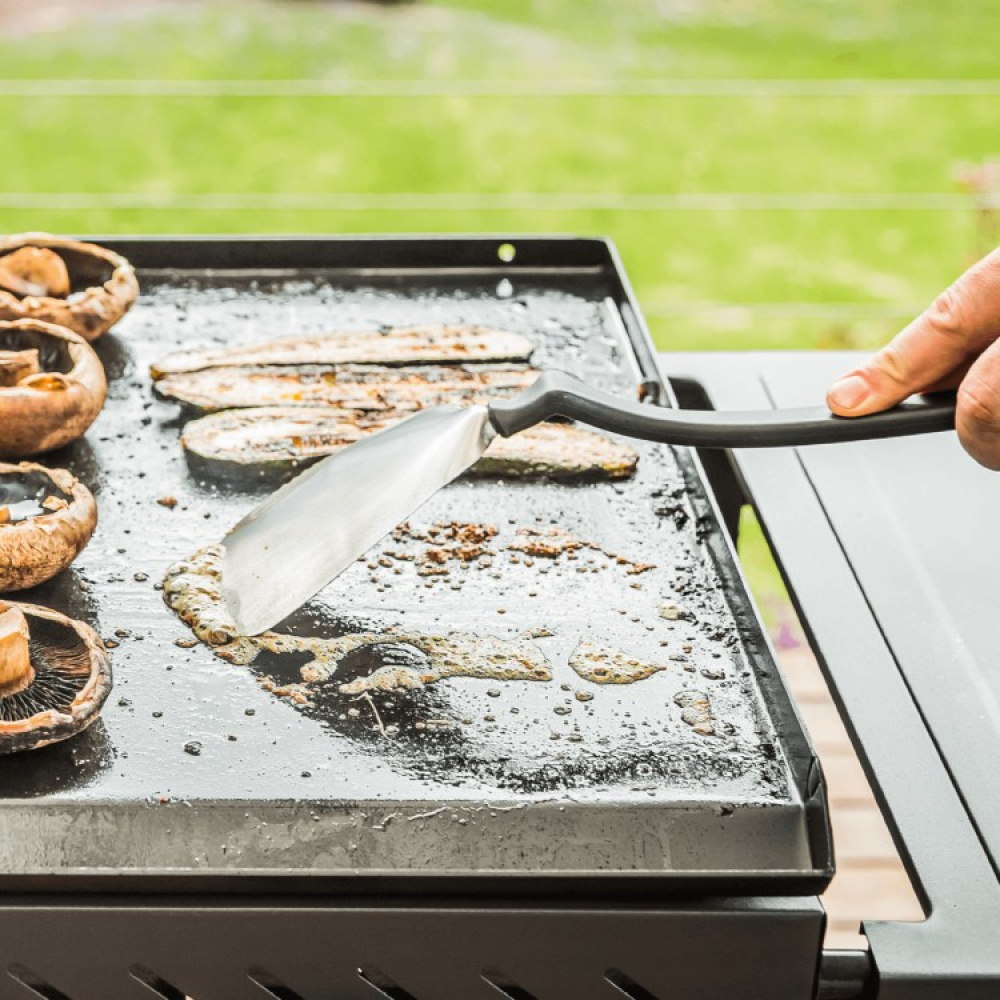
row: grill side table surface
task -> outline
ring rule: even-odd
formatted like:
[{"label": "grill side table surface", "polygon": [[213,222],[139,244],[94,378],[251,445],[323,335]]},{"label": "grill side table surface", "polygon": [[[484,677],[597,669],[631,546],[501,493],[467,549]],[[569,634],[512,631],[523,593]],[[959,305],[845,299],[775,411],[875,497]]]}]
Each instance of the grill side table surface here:
[{"label": "grill side table surface", "polygon": [[[1000,594],[1000,478],[971,462],[952,433],[912,439],[733,454],[731,464],[715,455],[703,456],[728,524],[745,496],[755,508],[927,915],[924,923],[866,923],[882,997],[996,997],[1000,988],[1000,785],[995,772],[1000,753],[1000,672],[996,671]],[[828,383],[863,357],[853,353],[720,353],[660,355],[660,365],[685,404],[738,410],[821,403]]]}]

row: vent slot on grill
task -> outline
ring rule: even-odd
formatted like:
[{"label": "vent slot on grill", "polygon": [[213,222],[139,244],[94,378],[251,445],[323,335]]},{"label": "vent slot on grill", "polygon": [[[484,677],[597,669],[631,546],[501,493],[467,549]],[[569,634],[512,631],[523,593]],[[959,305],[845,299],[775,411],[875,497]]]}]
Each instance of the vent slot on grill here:
[{"label": "vent slot on grill", "polygon": [[129,972],[132,977],[165,1000],[193,1000],[187,994],[152,971],[138,965],[134,965],[129,967]]},{"label": "vent slot on grill", "polygon": [[660,1000],[656,996],[619,969],[611,968],[606,971],[605,976],[606,980],[621,993],[630,1000]]},{"label": "vent slot on grill", "polygon": [[19,984],[45,1000],[72,1000],[69,996],[50,984],[26,967],[19,965],[10,965],[7,970],[9,977]]},{"label": "vent slot on grill", "polygon": [[537,1000],[536,996],[517,983],[505,973],[495,968],[483,970],[481,977],[485,982],[510,1000]]},{"label": "vent slot on grill", "polygon": [[389,1000],[416,1000],[418,999],[401,987],[388,976],[380,970],[372,966],[358,967],[357,974],[361,979]]},{"label": "vent slot on grill", "polygon": [[258,967],[252,967],[247,971],[247,975],[251,982],[278,1000],[306,1000],[302,996],[283,983],[265,969]]}]

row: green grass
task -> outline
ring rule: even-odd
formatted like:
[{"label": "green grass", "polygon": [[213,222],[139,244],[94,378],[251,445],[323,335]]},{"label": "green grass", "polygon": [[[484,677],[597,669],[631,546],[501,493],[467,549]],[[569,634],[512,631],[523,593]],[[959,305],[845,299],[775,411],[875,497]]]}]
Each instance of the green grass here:
[{"label": "green grass", "polygon": [[[953,186],[956,164],[998,154],[1000,6],[991,0],[966,0],[956,7],[931,0],[442,0],[397,6],[251,0],[178,5],[150,14],[81,18],[59,32],[0,40],[0,114],[5,136],[4,170],[0,178],[0,230],[44,229],[67,232],[563,232],[609,235],[617,242],[659,345],[670,349],[872,347],[882,342],[971,261],[978,248],[973,214]],[[52,81],[311,81],[336,88],[374,80],[393,91],[382,96],[135,95],[134,89],[101,96],[44,96]],[[308,196],[402,194],[431,196],[422,207],[308,205]],[[745,556],[767,614],[780,590],[751,524]],[[214,202],[217,193],[261,197],[300,194],[303,203],[225,207]],[[573,85],[622,88],[623,93],[545,95],[548,87]],[[520,207],[503,201],[511,192],[550,196],[542,208]],[[59,206],[59,193],[123,198]],[[671,84],[696,93],[627,93],[628,89]],[[804,207],[795,197],[833,196],[832,208]],[[669,200],[695,195],[723,199],[700,208]],[[918,196],[913,203],[867,204],[864,198]],[[411,79],[438,87],[435,95],[406,92]],[[921,207],[919,195],[950,194],[955,200]],[[469,82],[496,86],[491,95],[469,95]],[[448,204],[450,194],[477,199],[463,208]]]}]

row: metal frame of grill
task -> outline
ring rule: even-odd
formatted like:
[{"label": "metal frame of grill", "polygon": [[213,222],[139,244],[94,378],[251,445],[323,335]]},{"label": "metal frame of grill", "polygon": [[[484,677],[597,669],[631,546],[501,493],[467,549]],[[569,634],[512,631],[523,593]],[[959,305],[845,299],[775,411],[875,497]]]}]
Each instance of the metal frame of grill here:
[{"label": "metal frame of grill", "polygon": [[[0,906],[0,1000],[35,995],[60,1000],[158,995],[168,1000],[255,997],[420,1000],[472,1000],[506,996],[512,1000],[607,1000],[618,995],[636,1000],[733,995],[788,1000],[913,996],[993,997],[998,979],[987,963],[977,976],[961,975],[943,959],[941,976],[905,977],[900,969],[918,953],[912,943],[874,953],[821,953],[824,914],[816,898],[737,894],[750,886],[673,893],[669,900],[585,896],[567,889],[529,901],[497,894],[473,900],[458,893],[329,895],[322,886],[243,884],[238,876],[189,887],[180,878],[173,893],[149,896],[140,884],[68,885],[55,870],[44,885],[12,883]],[[618,310],[632,343],[647,396],[669,403],[672,391],[661,382],[645,328],[614,250],[607,241],[504,237],[462,239],[268,240],[265,251],[276,269],[305,265],[384,268],[388,260],[428,269],[506,273],[574,267],[615,274],[621,283]],[[260,259],[260,240],[105,240],[144,269],[172,267],[184,253],[216,269],[241,268]],[[743,489],[716,456],[703,456],[722,508],[702,488],[701,459],[691,455],[687,470],[694,497],[709,522],[731,524]],[[792,755],[800,762],[803,789],[819,790],[821,778],[779,676],[770,678],[771,709],[790,721]],[[728,584],[743,588],[730,540],[720,530],[709,534]],[[946,925],[935,939],[945,950],[954,933],[973,933],[969,919]],[[497,260],[499,245],[516,246],[517,264]],[[699,400],[694,381],[678,383],[688,405]],[[817,857],[823,857],[825,814],[817,816]],[[937,873],[927,873],[928,884],[941,889]],[[860,719],[858,731],[870,731],[870,720]],[[951,982],[966,992],[943,992]]]}]

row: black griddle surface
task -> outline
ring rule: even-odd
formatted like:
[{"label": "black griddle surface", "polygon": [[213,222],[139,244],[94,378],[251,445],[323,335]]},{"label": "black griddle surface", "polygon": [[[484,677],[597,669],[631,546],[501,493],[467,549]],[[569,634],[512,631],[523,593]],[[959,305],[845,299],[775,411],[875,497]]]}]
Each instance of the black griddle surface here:
[{"label": "black griddle surface", "polygon": [[[425,633],[468,632],[511,639],[531,629],[555,676],[548,683],[452,678],[413,692],[374,692],[370,701],[340,694],[334,681],[363,676],[379,663],[355,656],[303,706],[269,692],[261,680],[296,681],[303,656],[262,656],[247,668],[225,663],[204,646],[180,647],[192,634],[163,602],[160,584],[168,565],[216,541],[265,494],[259,485],[214,482],[189,468],[178,441],[184,418],[176,405],[154,399],[147,365],[177,347],[258,341],[276,336],[421,323],[478,322],[526,334],[537,344],[535,363],[569,370],[608,390],[634,395],[638,369],[614,299],[621,289],[593,268],[559,273],[415,275],[250,269],[215,271],[140,268],[141,302],[98,347],[110,380],[108,404],[86,439],[47,460],[73,469],[97,494],[101,522],[91,545],[61,578],[20,596],[88,620],[111,645],[116,685],[99,724],[72,742],[0,762],[0,869],[6,876],[243,874],[606,875],[646,873],[664,879],[816,876],[806,811],[704,539],[709,527],[686,495],[684,474],[670,449],[643,444],[636,479],[619,483],[457,482],[410,519],[415,528],[450,520],[495,525],[494,559],[435,579],[380,566],[377,554],[352,568],[278,631],[324,636],[392,628]],[[583,638],[668,667],[632,685],[598,685],[579,678],[566,659]],[[588,548],[569,558],[512,561],[509,545],[518,529],[554,526],[652,569],[639,573]],[[698,736],[683,719],[673,697],[682,690],[704,691],[712,700],[718,735]],[[664,603],[682,608],[679,620],[662,616]]]}]

